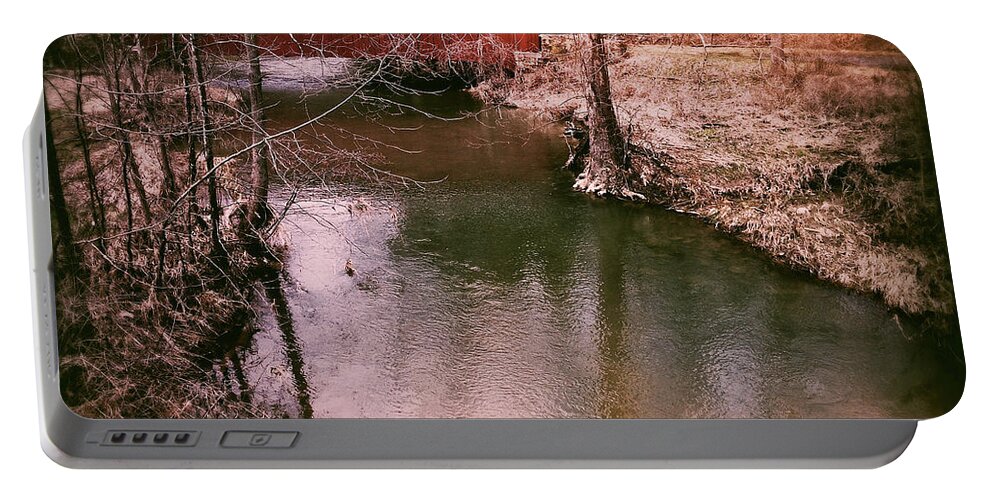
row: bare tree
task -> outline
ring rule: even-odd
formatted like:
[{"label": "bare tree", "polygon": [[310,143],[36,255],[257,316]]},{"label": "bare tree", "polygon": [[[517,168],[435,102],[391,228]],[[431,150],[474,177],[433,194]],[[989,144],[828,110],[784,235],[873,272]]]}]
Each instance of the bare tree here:
[{"label": "bare tree", "polygon": [[[205,175],[207,182],[210,228],[211,252],[212,256],[221,256],[226,253],[220,239],[220,218],[221,210],[218,194],[216,168],[215,168],[213,128],[207,90],[200,37],[195,34],[187,35],[187,42],[193,77],[193,84],[197,90],[197,100],[200,119],[200,130],[203,152],[205,159]],[[191,189],[195,189],[198,181],[194,181],[191,185]]]},{"label": "bare tree", "polygon": [[179,35],[174,34],[171,38],[171,48],[174,59],[179,62],[183,94],[183,117],[184,129],[187,147],[187,183],[190,187],[186,209],[186,221],[188,249],[192,254],[193,248],[193,238],[195,223],[197,219],[197,190],[194,184],[198,176],[196,143],[195,136],[195,101],[193,89],[193,82],[194,78],[189,47],[187,42]]},{"label": "bare tree", "polygon": [[162,90],[151,86],[150,77],[151,58],[148,53],[149,49],[142,44],[140,38],[136,35],[128,38],[131,57],[125,58],[131,85],[131,91],[136,96],[137,108],[140,112],[139,121],[140,131],[156,143],[158,151],[158,159],[163,182],[161,192],[162,201],[168,203],[175,197],[177,189],[174,172],[171,164],[169,152],[168,136],[162,128],[159,117],[159,110],[160,104],[152,97]]},{"label": "bare tree", "polygon": [[617,174],[625,165],[624,150],[625,142],[618,123],[611,94],[608,59],[602,34],[589,34],[590,47],[587,72],[588,90],[586,97],[589,110],[590,142],[590,159],[587,178],[593,182],[597,179],[606,184],[613,183]]},{"label": "bare tree", "polygon": [[[89,195],[89,207],[93,227],[99,238],[96,243],[100,251],[105,251],[105,244],[103,238],[106,234],[106,211],[103,200],[98,187],[96,177],[96,170],[92,160],[88,130],[83,107],[83,70],[82,61],[77,58],[73,67],[74,74],[73,123],[82,158],[86,175],[87,191]],[[75,35],[68,40],[75,47]]]},{"label": "bare tree", "polygon": [[621,130],[611,93],[610,78],[608,66],[609,58],[604,36],[600,34],[589,34],[586,41],[585,56],[580,58],[581,73],[585,83],[585,95],[588,111],[588,136],[574,152],[567,163],[567,167],[582,167],[574,185],[574,189],[600,196],[608,195],[644,200],[644,196],[630,189],[632,153],[644,153],[643,149],[634,146]]},{"label": "bare tree", "polygon": [[51,131],[51,113],[46,101],[45,108],[46,121],[49,125],[49,130],[45,133],[49,184],[49,191],[52,210],[55,216],[56,230],[59,238],[56,242],[55,252],[61,246],[65,256],[66,270],[72,275],[78,273],[81,267],[79,251],[72,237],[71,221],[63,189],[63,183],[53,135]]},{"label": "bare tree", "polygon": [[251,176],[250,187],[251,192],[247,209],[247,223],[252,232],[257,233],[269,218],[268,196],[270,180],[270,162],[268,157],[270,152],[267,142],[262,138],[266,135],[262,95],[262,78],[259,48],[256,42],[256,35],[249,34],[245,36],[245,46],[249,69],[248,85],[249,89],[249,113],[253,130],[251,140],[257,146],[251,150],[249,160]]}]

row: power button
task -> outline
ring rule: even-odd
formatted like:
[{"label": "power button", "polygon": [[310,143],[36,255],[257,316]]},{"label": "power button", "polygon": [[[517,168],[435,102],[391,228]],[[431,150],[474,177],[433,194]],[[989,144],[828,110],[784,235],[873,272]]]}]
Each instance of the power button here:
[{"label": "power button", "polygon": [[223,436],[220,444],[222,447],[235,448],[289,448],[293,446],[298,435],[298,432],[276,432],[254,431],[227,431]]}]

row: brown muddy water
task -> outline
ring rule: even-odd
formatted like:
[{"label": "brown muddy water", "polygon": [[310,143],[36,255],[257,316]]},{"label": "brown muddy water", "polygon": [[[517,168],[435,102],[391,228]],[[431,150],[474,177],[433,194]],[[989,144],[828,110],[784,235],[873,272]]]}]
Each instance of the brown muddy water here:
[{"label": "brown muddy water", "polygon": [[[445,179],[422,188],[338,183],[305,189],[281,226],[289,244],[280,280],[257,294],[258,330],[227,364],[232,391],[293,417],[578,417],[669,418],[712,417],[911,418],[935,416],[948,410],[961,394],[965,368],[952,349],[919,332],[920,326],[904,317],[898,321],[876,298],[856,294],[771,263],[767,257],[696,219],[649,206],[592,198],[570,191],[571,179],[559,168],[568,153],[559,126],[544,126],[525,112],[503,110],[457,121],[436,120],[414,112],[381,112],[371,121],[367,110],[350,107],[333,116],[334,126],[417,153],[378,148],[392,163],[390,170],[421,180]],[[272,127],[291,126],[306,118],[305,109],[321,110],[343,97],[333,92],[306,98],[285,91],[270,93]],[[436,115],[450,118],[479,107],[466,93],[403,97],[405,102]],[[281,188],[275,198],[287,199],[289,189]],[[344,270],[349,260],[356,271],[351,277]]]}]

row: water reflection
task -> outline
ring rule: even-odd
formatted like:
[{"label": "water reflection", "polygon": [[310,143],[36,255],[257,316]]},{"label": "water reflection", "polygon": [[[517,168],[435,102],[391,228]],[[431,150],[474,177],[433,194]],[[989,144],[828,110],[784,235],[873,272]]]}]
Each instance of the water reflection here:
[{"label": "water reflection", "polygon": [[[263,316],[261,328],[250,318],[236,319],[227,335],[219,341],[220,355],[215,362],[215,370],[224,386],[228,388],[232,396],[249,404],[257,391],[261,392],[284,372],[283,366],[289,369],[292,386],[289,392],[295,396],[296,401],[295,416],[301,418],[313,418],[310,390],[299,340],[294,330],[292,313],[283,290],[282,280],[278,272],[264,272],[258,281],[263,293],[265,307],[258,307],[256,312]],[[267,355],[265,363],[259,363],[256,334],[265,329],[265,318],[271,316],[281,336],[282,354],[286,363],[275,362]],[[261,374],[268,375],[270,384],[263,384],[256,378],[262,368]],[[256,377],[249,379],[248,372],[255,372]]]},{"label": "water reflection", "polygon": [[[568,176],[557,169],[567,153],[557,129],[538,129],[527,115],[507,111],[458,122],[438,122],[407,114],[391,118],[388,124],[413,130],[397,134],[356,114],[336,117],[337,126],[424,153],[413,155],[387,153],[396,172],[418,178],[448,178],[422,191],[351,185],[303,194],[283,224],[291,243],[282,281],[268,285],[259,306],[259,330],[240,351],[242,377],[254,399],[305,417],[579,417],[681,418],[702,417],[915,417],[938,414],[953,403],[964,377],[961,365],[930,339],[913,336],[914,325],[903,324],[903,333],[882,304],[771,264],[766,257],[698,221],[653,207],[591,199],[570,191]],[[422,104],[435,113],[453,113],[466,104],[463,97],[427,96]],[[273,120],[292,123],[299,108],[276,107]],[[354,263],[354,276],[342,271],[346,259]]]},{"label": "water reflection", "polygon": [[314,415],[310,399],[310,390],[304,369],[304,362],[301,349],[293,325],[293,318],[278,274],[275,274],[262,282],[266,296],[271,305],[279,330],[282,334],[284,353],[289,365],[298,405],[298,418],[310,418]]},{"label": "water reflection", "polygon": [[629,229],[626,224],[617,224],[615,219],[602,210],[597,210],[593,217],[594,227],[598,243],[597,273],[599,272],[596,301],[598,362],[601,374],[602,394],[598,404],[597,415],[606,418],[629,418],[637,416],[634,397],[629,386],[631,375],[629,355],[625,337],[627,312],[624,288],[624,257]]}]

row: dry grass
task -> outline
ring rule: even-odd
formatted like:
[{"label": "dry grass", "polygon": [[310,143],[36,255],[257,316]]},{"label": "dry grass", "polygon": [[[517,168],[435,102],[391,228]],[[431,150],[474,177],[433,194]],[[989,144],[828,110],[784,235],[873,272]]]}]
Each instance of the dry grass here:
[{"label": "dry grass", "polygon": [[[616,58],[610,67],[613,95],[620,121],[634,143],[672,155],[670,173],[639,164],[632,183],[654,201],[700,216],[771,255],[775,260],[847,287],[879,295],[888,305],[911,314],[949,314],[955,312],[919,82],[909,63],[898,52],[807,49],[789,49],[786,71],[770,77],[768,50],[647,45],[626,47],[626,56]],[[545,113],[550,117],[582,122],[586,112],[575,56],[562,49],[550,63],[510,80],[484,83],[480,95],[497,95],[496,101]]]},{"label": "dry grass", "polygon": [[[191,298],[191,304],[179,306],[161,301],[171,298],[159,293],[140,301],[121,291],[73,302],[65,280],[60,284],[59,312],[64,314],[59,319],[60,332],[83,331],[75,341],[60,338],[60,344],[65,344],[68,351],[61,356],[60,363],[63,399],[79,414],[93,418],[227,418],[272,416],[270,411],[236,397],[210,377],[204,377],[204,372],[210,373],[212,343],[224,333],[217,331],[218,326],[227,324],[244,311],[242,304],[214,292],[203,292]],[[86,323],[73,322],[72,311],[87,310]],[[87,294],[93,294],[93,283],[86,286]],[[108,289],[110,280],[100,279]]]},{"label": "dry grass", "polygon": [[[62,397],[75,412],[91,418],[220,418],[280,416],[277,412],[236,395],[213,373],[231,338],[245,333],[254,323],[247,288],[255,262],[236,246],[232,246],[223,270],[208,256],[210,241],[206,229],[184,234],[171,230],[160,284],[154,283],[159,261],[153,242],[157,229],[137,231],[133,236],[134,256],[127,268],[122,234],[126,227],[125,198],[121,182],[118,144],[108,138],[107,130],[111,121],[102,82],[91,75],[84,79],[83,108],[91,133],[91,155],[106,214],[109,238],[100,249],[89,213],[89,198],[81,149],[72,123],[73,83],[52,72],[46,86],[46,98],[52,113],[51,127],[66,198],[84,270],[77,275],[57,273],[57,313]],[[128,134],[151,205],[153,221],[164,217],[165,205],[159,202],[162,175],[153,138],[134,131]],[[185,179],[185,141],[175,145],[171,160],[177,178]],[[224,88],[211,88],[210,99],[235,107],[238,97]],[[148,224],[135,206],[136,228]],[[169,96],[173,106],[182,106],[182,95]],[[200,206],[208,205],[201,189]]]}]

